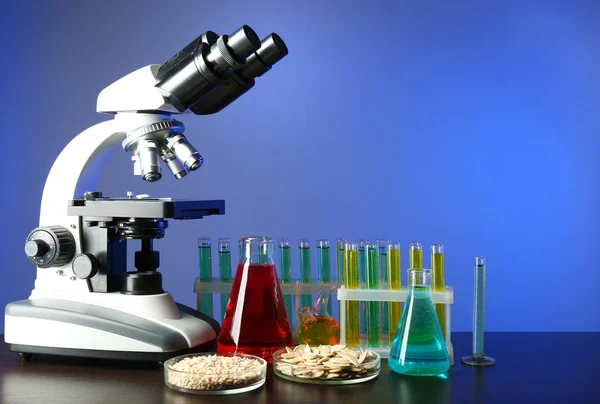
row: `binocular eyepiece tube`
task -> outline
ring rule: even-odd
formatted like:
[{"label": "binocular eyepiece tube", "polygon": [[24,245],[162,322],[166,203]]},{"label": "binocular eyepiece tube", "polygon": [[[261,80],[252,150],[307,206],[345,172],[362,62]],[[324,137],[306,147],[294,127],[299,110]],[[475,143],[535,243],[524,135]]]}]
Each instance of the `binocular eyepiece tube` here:
[{"label": "binocular eyepiece tube", "polygon": [[[211,114],[220,111],[255,85],[255,79],[270,70],[272,66],[289,53],[284,41],[274,32],[261,41],[256,33],[249,26],[244,25],[230,35],[218,35],[210,30],[198,37],[160,67],[156,73],[156,83],[154,84],[165,100],[182,113],[189,109],[197,115]],[[183,134],[184,128],[182,123],[173,119],[166,120],[137,129],[128,134],[122,145],[124,150],[131,153],[134,164],[134,172],[142,176],[145,181],[154,182],[161,178],[161,160],[165,163],[176,179],[182,178],[190,172],[198,169],[203,163],[203,158]]]}]

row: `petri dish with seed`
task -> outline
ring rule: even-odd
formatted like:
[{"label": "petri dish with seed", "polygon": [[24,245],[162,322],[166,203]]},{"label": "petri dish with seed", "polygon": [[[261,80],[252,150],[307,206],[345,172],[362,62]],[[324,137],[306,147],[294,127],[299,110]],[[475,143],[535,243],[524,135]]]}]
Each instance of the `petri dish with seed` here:
[{"label": "petri dish with seed", "polygon": [[361,383],[374,379],[379,375],[381,358],[379,354],[370,350],[349,348],[343,345],[323,345],[317,346],[299,345],[294,348],[288,348],[276,351],[273,355],[273,370],[276,375],[284,379],[300,383],[337,385]]},{"label": "petri dish with seed", "polygon": [[231,353],[204,353],[183,355],[170,359],[164,363],[164,376],[165,384],[172,389],[180,392],[203,395],[222,395],[244,393],[261,387],[265,383],[266,377],[267,362],[262,358],[250,355]]}]

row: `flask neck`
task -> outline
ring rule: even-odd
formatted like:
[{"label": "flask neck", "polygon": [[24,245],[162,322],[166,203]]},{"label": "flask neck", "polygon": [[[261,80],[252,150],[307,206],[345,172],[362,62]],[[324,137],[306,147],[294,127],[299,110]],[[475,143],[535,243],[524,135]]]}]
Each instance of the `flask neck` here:
[{"label": "flask neck", "polygon": [[260,265],[274,265],[273,254],[273,246],[272,239],[268,237],[245,237],[241,239],[240,256],[239,264]]},{"label": "flask neck", "polygon": [[417,287],[431,288],[431,270],[427,269],[416,268],[412,268],[407,271],[408,273],[408,286],[412,288]]}]

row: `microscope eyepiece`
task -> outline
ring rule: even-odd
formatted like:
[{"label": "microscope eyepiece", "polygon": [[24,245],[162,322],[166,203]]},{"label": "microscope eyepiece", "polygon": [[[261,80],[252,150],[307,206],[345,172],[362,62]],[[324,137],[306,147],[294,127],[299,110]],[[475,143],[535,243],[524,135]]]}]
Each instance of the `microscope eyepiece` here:
[{"label": "microscope eyepiece", "polygon": [[230,104],[254,86],[256,78],[261,76],[272,68],[272,66],[283,58],[288,54],[288,49],[285,43],[279,35],[273,33],[261,41],[260,48],[246,59],[246,63],[230,73],[225,83],[216,88],[206,95],[189,109],[196,114],[201,115],[212,114],[218,112]]},{"label": "microscope eyepiece", "polygon": [[156,74],[157,82],[155,86],[171,104],[181,112],[183,112],[200,99],[222,83],[230,72],[244,63],[247,57],[257,50],[261,44],[257,35],[249,26],[244,25],[229,36],[223,35],[218,37],[211,30],[197,38],[176,55],[160,67]]}]

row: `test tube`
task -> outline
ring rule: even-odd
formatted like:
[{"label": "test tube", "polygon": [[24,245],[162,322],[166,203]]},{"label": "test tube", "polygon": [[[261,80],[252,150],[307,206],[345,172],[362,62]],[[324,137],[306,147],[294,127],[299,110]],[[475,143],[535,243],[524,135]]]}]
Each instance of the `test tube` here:
[{"label": "test tube", "polygon": [[[284,238],[279,241],[279,272],[280,282],[283,284],[292,284],[291,256],[291,248],[289,239]],[[291,327],[294,327],[296,316],[294,313],[293,300],[293,296],[290,294],[284,294],[284,302],[288,319]]]},{"label": "test tube", "polygon": [[484,355],[484,326],[485,292],[485,284],[486,260],[484,256],[475,257],[474,276],[474,295],[473,318],[473,351],[472,355],[462,357],[462,363],[473,366],[491,366],[496,363],[495,359]]},{"label": "test tube", "polygon": [[[358,248],[357,243],[346,243],[343,255],[343,259],[345,287],[349,289],[356,289],[359,287]],[[358,347],[360,344],[360,331],[359,308],[359,301],[346,301],[346,345],[350,347]]]},{"label": "test tube", "polygon": [[409,268],[418,269],[423,269],[423,261],[422,246],[420,242],[410,242],[409,245]]},{"label": "test tube", "polygon": [[[430,247],[431,254],[430,259],[432,276],[431,279],[431,287],[432,291],[442,292],[445,290],[444,271],[444,249],[442,244],[432,244]],[[447,341],[446,328],[446,321],[445,304],[435,304],[435,309],[440,326],[445,339]]]},{"label": "test tube", "polygon": [[[232,282],[231,273],[231,244],[229,238],[219,238],[218,243],[219,270],[220,282],[224,283],[227,282]],[[224,319],[227,306],[229,299],[229,293],[223,293],[220,295],[221,309],[221,319]]]},{"label": "test tube", "polygon": [[[380,280],[383,285],[387,285],[388,281],[387,258],[387,245],[389,244],[389,240],[385,239],[377,239],[377,243],[379,250],[380,274]],[[389,313],[389,302],[381,302],[381,319],[380,323],[383,336],[389,332],[389,323],[388,319]]]},{"label": "test tube", "polygon": [[[344,255],[343,255],[345,247],[347,240],[343,238],[338,238],[336,241],[336,255],[337,277],[337,283],[340,284],[345,285],[344,270],[344,266],[343,262],[344,260]],[[342,308],[342,302],[338,300],[338,316],[340,316]]]},{"label": "test tube", "polygon": [[344,284],[343,273],[343,253],[347,240],[343,238],[338,238],[336,241],[336,255],[337,277],[337,284]]},{"label": "test tube", "polygon": [[[330,244],[329,240],[325,239],[317,240],[317,260],[318,282],[322,284],[327,284],[331,283],[331,269],[330,248]],[[332,300],[328,299],[327,310],[329,315],[332,315]]]},{"label": "test tube", "polygon": [[[387,246],[387,258],[388,284],[388,289],[393,290],[401,290],[401,277],[400,242],[390,242]],[[389,346],[391,347],[401,316],[402,311],[400,302],[390,302],[389,307],[389,312],[388,316],[389,320]]]},{"label": "test tube", "polygon": [[[379,248],[376,243],[369,243],[365,245],[366,261],[366,285],[368,289],[380,289],[380,265]],[[381,343],[380,310],[381,306],[380,302],[372,301],[367,302],[367,324],[368,328],[367,337],[367,342],[369,347],[379,347]]]},{"label": "test tube", "polygon": [[[305,284],[311,284],[311,256],[310,241],[306,239],[301,239],[298,241],[299,253],[300,281],[300,283]],[[301,294],[301,306],[307,306],[312,307],[312,298],[311,294]]]},{"label": "test tube", "polygon": [[[204,283],[208,283],[212,282],[212,271],[211,248],[211,237],[203,237],[198,239],[199,266],[200,268],[200,281]],[[211,317],[215,317],[213,315],[212,293],[201,292],[201,306],[200,308],[201,312]]]},{"label": "test tube", "polygon": [[[367,258],[365,249],[368,241],[363,239],[358,241],[358,248],[359,282],[359,287],[363,289],[366,285],[366,272]],[[359,301],[360,315],[360,332],[361,336],[367,336],[367,305],[365,301]]]}]

